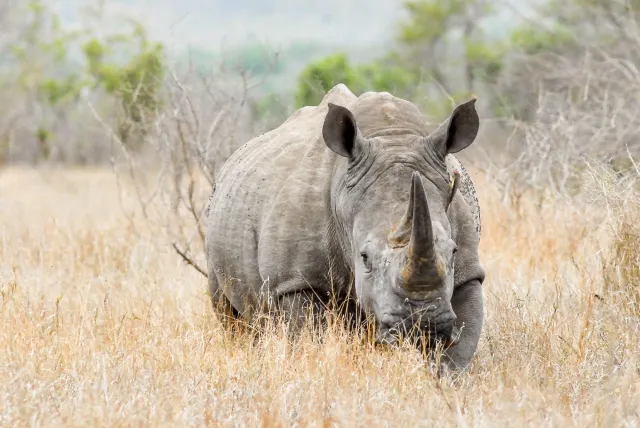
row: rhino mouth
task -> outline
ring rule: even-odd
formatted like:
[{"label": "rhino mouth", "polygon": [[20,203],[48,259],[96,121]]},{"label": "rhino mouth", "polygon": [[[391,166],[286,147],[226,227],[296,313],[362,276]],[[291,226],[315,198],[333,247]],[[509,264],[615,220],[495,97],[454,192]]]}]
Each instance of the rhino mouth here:
[{"label": "rhino mouth", "polygon": [[377,327],[375,339],[376,345],[391,346],[397,346],[401,340],[410,340],[420,349],[435,349],[439,345],[444,349],[450,349],[456,346],[459,341],[460,331],[453,321],[439,323],[433,323],[422,326],[414,324],[398,323],[391,325],[383,323],[379,323]]},{"label": "rhino mouth", "polygon": [[434,331],[430,330],[421,332],[417,335],[418,345],[420,348],[435,349],[439,343],[444,349],[450,349],[456,346],[459,341],[460,331],[455,324],[452,322],[445,325],[438,326]]}]

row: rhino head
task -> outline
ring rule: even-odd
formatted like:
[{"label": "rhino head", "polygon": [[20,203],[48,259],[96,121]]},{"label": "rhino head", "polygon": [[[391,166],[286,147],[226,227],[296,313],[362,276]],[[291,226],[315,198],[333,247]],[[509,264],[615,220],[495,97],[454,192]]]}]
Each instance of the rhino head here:
[{"label": "rhino head", "polygon": [[[455,324],[456,318],[451,302],[454,286],[454,264],[457,248],[449,211],[457,186],[451,185],[445,162],[446,155],[466,149],[475,139],[480,125],[474,99],[456,107],[449,118],[431,135],[425,136],[407,130],[402,124],[403,106],[397,107],[390,126],[375,124],[376,131],[364,137],[353,114],[349,109],[331,103],[323,125],[323,138],[328,148],[342,157],[333,172],[331,201],[340,246],[355,277],[355,296],[366,314],[374,316],[377,324],[376,340],[383,343],[396,343],[399,333],[413,335],[421,345],[426,337],[427,347],[433,347],[436,341],[444,342],[445,346],[455,346],[458,334]],[[360,109],[363,122],[373,123],[366,109]],[[417,114],[411,104],[406,115]]]}]

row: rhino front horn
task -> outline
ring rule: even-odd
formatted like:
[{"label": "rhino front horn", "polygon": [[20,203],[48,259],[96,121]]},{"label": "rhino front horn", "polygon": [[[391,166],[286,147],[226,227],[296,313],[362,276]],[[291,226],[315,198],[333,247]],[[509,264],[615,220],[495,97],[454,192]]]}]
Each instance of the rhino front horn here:
[{"label": "rhino front horn", "polygon": [[410,236],[407,257],[407,263],[403,272],[403,282],[409,291],[425,291],[431,284],[438,283],[433,276],[437,276],[437,259],[434,244],[434,237],[426,192],[419,174],[415,171],[412,176],[409,207],[404,217],[405,222],[411,221]]}]

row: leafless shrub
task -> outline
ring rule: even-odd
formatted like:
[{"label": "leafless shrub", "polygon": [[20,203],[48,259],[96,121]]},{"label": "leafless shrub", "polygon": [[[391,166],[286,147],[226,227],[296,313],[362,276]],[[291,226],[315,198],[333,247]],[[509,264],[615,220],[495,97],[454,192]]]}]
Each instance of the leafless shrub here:
[{"label": "leafless shrub", "polygon": [[531,59],[537,61],[537,69],[542,76],[537,82],[539,94],[534,120],[530,123],[512,120],[513,133],[509,140],[509,147],[513,155],[511,163],[496,174],[505,187],[517,193],[528,187],[562,197],[574,196],[582,190],[587,159],[594,159],[606,163],[619,172],[629,168],[627,152],[634,158],[640,154],[640,101],[635,94],[640,88],[640,73],[632,61],[624,57],[614,57],[602,51],[586,51],[579,60],[575,61],[559,56]]},{"label": "leafless shrub", "polygon": [[486,167],[502,186],[506,195],[519,195],[528,188],[552,197],[571,198],[585,191],[587,161],[607,164],[621,175],[630,168],[629,157],[634,160],[640,153],[640,102],[636,95],[640,85],[640,36],[637,13],[627,0],[555,3],[551,18],[559,25],[553,28],[542,21],[531,23],[548,45],[543,48],[511,49],[505,64],[506,68],[495,90],[507,98],[514,117],[502,119],[511,135],[502,151],[508,154],[503,162],[496,162],[497,155],[492,152],[487,157]]},{"label": "leafless shrub", "polygon": [[593,49],[586,50],[580,58],[574,61],[564,57],[547,55],[535,58],[537,70],[541,71],[538,88],[538,103],[533,122],[513,121],[513,134],[510,140],[515,159],[505,167],[492,169],[493,180],[501,185],[505,201],[516,210],[522,198],[535,198],[540,209],[550,200],[562,201],[582,218],[589,218],[591,237],[603,236],[599,241],[600,249],[597,254],[602,271],[602,296],[619,306],[621,311],[633,325],[637,325],[640,303],[640,260],[637,249],[640,245],[640,196],[638,158],[640,154],[640,102],[636,95],[640,87],[640,74],[633,59],[620,52],[609,52]]},{"label": "leafless shrub", "polygon": [[[580,267],[602,269],[601,276],[592,278],[590,286],[600,290],[596,297],[620,309],[616,316],[631,329],[637,328],[640,303],[640,258],[637,250],[640,245],[640,196],[638,158],[640,154],[640,100],[637,96],[640,86],[640,38],[636,17],[631,14],[606,14],[609,6],[602,4],[598,7],[584,8],[579,11],[585,19],[575,30],[576,40],[568,51],[524,54],[517,58],[517,73],[512,69],[506,74],[512,81],[502,82],[513,97],[520,94],[524,113],[531,105],[536,106],[521,118],[508,120],[511,133],[508,143],[508,161],[502,164],[489,160],[484,168],[502,192],[503,202],[518,213],[524,199],[534,203],[542,216],[545,206],[563,204],[589,224],[589,239],[585,235],[581,240],[598,241],[599,250],[594,254],[593,265]],[[587,33],[599,22],[608,36],[599,41],[589,38]],[[559,218],[558,225],[567,220]]]},{"label": "leafless shrub", "polygon": [[166,104],[153,118],[151,128],[141,152],[132,153],[118,137],[107,122],[94,110],[94,116],[102,124],[117,148],[112,163],[119,181],[126,181],[135,190],[138,207],[123,207],[132,217],[134,212],[139,212],[147,220],[171,235],[173,248],[184,261],[206,276],[202,259],[205,231],[203,214],[210,195],[215,186],[215,178],[218,170],[232,153],[254,134],[254,124],[249,103],[252,93],[264,82],[264,78],[253,78],[243,71],[221,70],[210,75],[205,75],[190,68],[183,72],[171,71],[165,86]]}]

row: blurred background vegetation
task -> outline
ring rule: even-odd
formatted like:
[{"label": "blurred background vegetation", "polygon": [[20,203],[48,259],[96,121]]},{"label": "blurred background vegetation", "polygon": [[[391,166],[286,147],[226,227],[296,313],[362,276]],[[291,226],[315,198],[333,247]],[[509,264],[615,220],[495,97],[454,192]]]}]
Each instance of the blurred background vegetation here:
[{"label": "blurred background vegetation", "polygon": [[[540,89],[572,92],[549,68],[555,57],[579,59],[596,47],[603,53],[630,38],[627,17],[635,21],[635,2],[612,0],[539,0],[535,2],[496,0],[461,0],[333,1],[304,5],[284,0],[266,3],[257,0],[200,2],[187,0],[181,2],[128,0],[110,2],[72,1],[59,2],[0,0],[0,162],[100,164],[119,156],[122,150],[130,154],[143,153],[151,138],[157,141],[169,118],[182,108],[176,90],[190,102],[190,131],[201,156],[219,163],[247,138],[277,126],[298,107],[317,104],[325,92],[337,83],[345,83],[356,95],[368,91],[388,91],[417,103],[434,121],[442,120],[456,103],[477,94],[482,117],[495,124],[493,132],[511,133],[515,122],[533,122],[539,109]],[[204,121],[234,109],[232,127],[228,121],[225,134],[217,124],[200,133]],[[215,154],[201,152],[215,146]],[[505,148],[494,142],[501,154]]]}]

